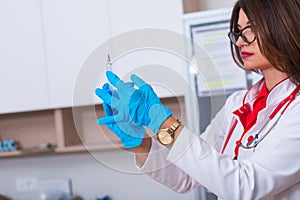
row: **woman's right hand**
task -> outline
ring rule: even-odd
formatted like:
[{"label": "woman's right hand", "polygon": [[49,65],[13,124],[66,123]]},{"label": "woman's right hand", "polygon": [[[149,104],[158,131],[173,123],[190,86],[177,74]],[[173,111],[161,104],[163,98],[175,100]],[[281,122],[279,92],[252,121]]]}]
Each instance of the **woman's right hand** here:
[{"label": "woman's right hand", "polygon": [[117,111],[116,114],[107,116],[99,119],[98,122],[100,124],[106,124],[106,125],[124,122],[132,123],[132,124],[140,126],[146,126],[152,130],[152,132],[156,134],[161,125],[168,117],[172,115],[171,111],[160,102],[160,100],[153,90],[152,87],[137,76],[133,74],[131,77],[131,79],[138,88],[138,90],[122,81],[119,77],[110,71],[107,71],[106,75],[111,84],[117,89],[116,91],[117,97],[102,89],[96,89],[96,94],[112,109]]},{"label": "woman's right hand", "polygon": [[[127,122],[120,122],[116,123],[110,123],[105,126],[109,129],[119,137],[122,143],[125,148],[133,148],[141,145],[143,139],[145,134],[145,130],[144,127],[135,125],[131,123]],[[112,109],[108,104],[104,102],[103,104],[103,108],[106,115],[107,116],[114,116],[117,112],[118,111]],[[114,91],[110,90],[109,85],[108,83],[104,84],[102,89],[110,94],[115,97],[117,96],[113,94]]]}]

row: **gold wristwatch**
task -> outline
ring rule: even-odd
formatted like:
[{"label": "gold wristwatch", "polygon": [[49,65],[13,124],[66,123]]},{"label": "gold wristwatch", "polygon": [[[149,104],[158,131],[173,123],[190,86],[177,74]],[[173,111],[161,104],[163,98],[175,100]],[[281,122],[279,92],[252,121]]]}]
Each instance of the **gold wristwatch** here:
[{"label": "gold wristwatch", "polygon": [[157,138],[160,143],[164,145],[168,145],[172,143],[174,139],[174,132],[178,129],[181,124],[182,123],[178,120],[172,124],[171,127],[162,129],[159,130],[157,134]]}]

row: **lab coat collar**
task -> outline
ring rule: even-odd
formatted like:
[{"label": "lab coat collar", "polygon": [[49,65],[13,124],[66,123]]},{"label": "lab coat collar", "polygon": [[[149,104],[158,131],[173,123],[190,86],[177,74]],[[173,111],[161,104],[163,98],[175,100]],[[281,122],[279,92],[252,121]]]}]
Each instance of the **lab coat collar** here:
[{"label": "lab coat collar", "polygon": [[243,103],[244,104],[248,103],[249,104],[252,106],[257,96],[260,92],[263,86],[264,82],[264,78],[263,78],[260,80],[251,87],[249,89],[244,98]]},{"label": "lab coat collar", "polygon": [[[262,124],[266,123],[270,115],[277,105],[284,99],[291,94],[291,93],[296,87],[296,85],[292,83],[289,79],[287,79],[281,82],[272,89],[268,95],[266,102],[266,107],[259,112],[258,116],[256,121]],[[241,123],[241,117],[243,117],[243,114],[239,114],[238,110],[239,110],[244,106],[248,107],[248,108],[246,112],[251,112],[253,104],[255,100],[259,94],[263,86],[264,82],[264,78],[263,78],[251,87],[245,95],[244,98],[242,107],[234,112],[233,113],[236,119]],[[259,126],[255,126],[250,129],[251,131],[262,128]]]},{"label": "lab coat collar", "polygon": [[282,100],[289,96],[292,92],[297,86],[290,81],[290,79],[286,79],[274,87],[270,92],[269,96],[268,96],[266,104],[271,106],[279,104]]},{"label": "lab coat collar", "polygon": [[[292,83],[289,79],[285,79],[287,80],[284,80],[275,86],[270,92],[267,98],[266,105],[266,107],[270,106],[273,107],[273,106],[278,104],[292,92],[296,87],[296,85]],[[245,97],[244,102],[244,103],[248,103],[252,106],[257,96],[260,92],[262,88],[264,81],[265,81],[264,78],[263,78],[251,87]]]},{"label": "lab coat collar", "polygon": [[[274,110],[279,103],[291,94],[296,87],[296,85],[292,83],[288,78],[274,87],[270,92],[267,98],[266,107],[258,113],[257,120],[256,119],[257,124],[253,126],[250,130],[248,130],[244,137],[242,142],[245,143],[247,142],[247,138],[251,135],[261,132],[260,134],[264,136],[266,130],[267,130],[276,122],[276,118],[280,116],[277,114],[273,121],[267,124],[268,119],[270,115]],[[245,104],[249,103],[252,107],[252,105],[260,91],[264,83],[264,79],[262,79],[253,86],[247,93],[244,98],[244,102]],[[241,133],[245,131],[241,123],[240,116],[234,113],[235,117],[239,122],[234,130],[233,138],[240,138]],[[254,152],[243,149],[240,152],[239,158],[243,158],[249,153]],[[264,131],[262,129],[267,123]]]}]

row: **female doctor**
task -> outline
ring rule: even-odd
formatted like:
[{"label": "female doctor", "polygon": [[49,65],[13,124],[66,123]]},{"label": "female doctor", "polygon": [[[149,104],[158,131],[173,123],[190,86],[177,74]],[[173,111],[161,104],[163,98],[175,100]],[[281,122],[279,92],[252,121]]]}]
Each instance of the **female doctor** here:
[{"label": "female doctor", "polygon": [[[124,82],[111,72],[106,74],[110,82],[117,90],[112,90],[107,83],[101,88],[96,89],[96,93],[104,102],[105,117],[98,119],[98,124],[104,124],[120,138],[125,148],[131,148],[135,154],[138,167],[154,179],[178,192],[186,192],[200,185],[215,193],[220,199],[232,200],[269,199],[294,200],[300,198],[300,101],[299,95],[300,71],[300,0],[238,0],[233,8],[230,26],[231,31],[228,35],[231,42],[232,55],[237,64],[246,70],[260,71],[264,77],[247,91],[240,91],[235,93],[228,98],[224,107],[215,117],[202,135],[198,136],[184,127],[160,101],[152,89],[151,86],[135,75],[130,76],[136,87]],[[145,126],[156,132],[156,137],[145,137]]]}]

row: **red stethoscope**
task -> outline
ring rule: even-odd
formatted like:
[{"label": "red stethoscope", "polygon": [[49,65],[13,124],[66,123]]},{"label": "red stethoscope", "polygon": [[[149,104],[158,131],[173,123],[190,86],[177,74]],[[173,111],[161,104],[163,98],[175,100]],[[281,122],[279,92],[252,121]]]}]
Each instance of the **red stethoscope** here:
[{"label": "red stethoscope", "polygon": [[[262,127],[255,135],[254,138],[252,135],[248,137],[247,142],[248,143],[243,145],[242,140],[247,131],[243,132],[243,133],[240,139],[236,141],[235,153],[235,157],[232,159],[237,159],[239,152],[239,148],[241,147],[245,149],[252,149],[256,148],[259,143],[265,138],[276,125],[286,110],[289,105],[294,101],[300,90],[300,85],[298,85],[292,92],[289,96],[282,100],[279,104],[270,115],[267,121]],[[234,131],[239,120],[235,119],[232,126],[231,127],[228,134],[221,152],[223,154]],[[243,106],[238,110],[239,114],[239,116],[244,116],[250,113],[251,111],[250,105],[247,103],[243,103]],[[259,138],[259,135],[265,130],[267,126],[279,112],[283,107],[283,109],[280,113],[280,115],[268,130],[266,130],[263,136]],[[244,100],[248,93],[249,92],[247,92],[244,98]]]}]

